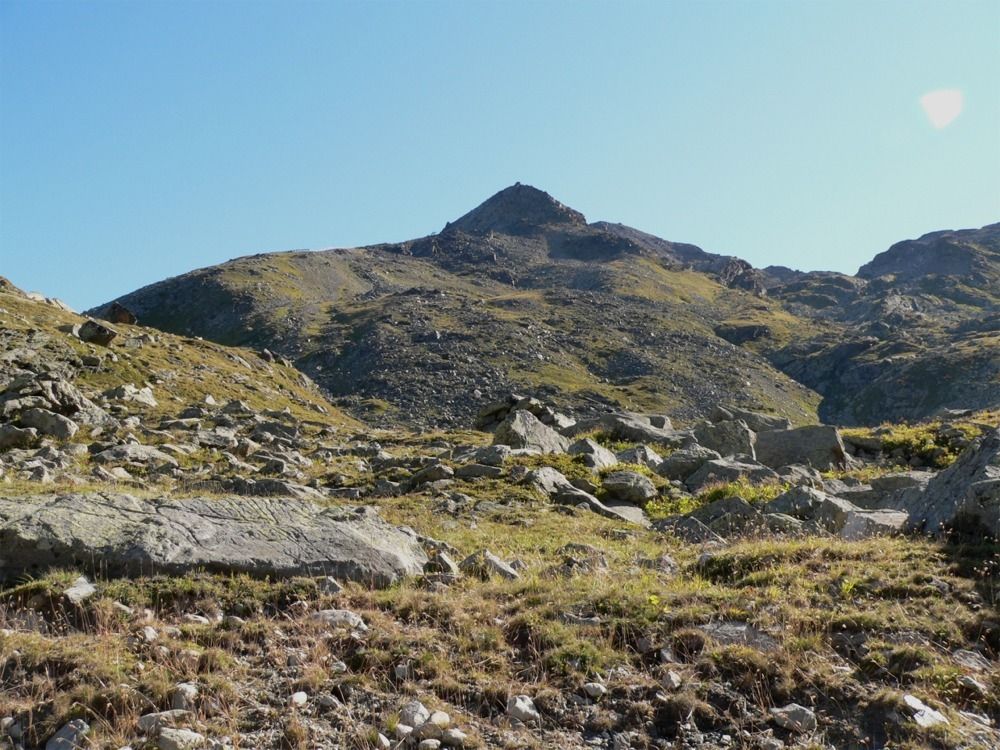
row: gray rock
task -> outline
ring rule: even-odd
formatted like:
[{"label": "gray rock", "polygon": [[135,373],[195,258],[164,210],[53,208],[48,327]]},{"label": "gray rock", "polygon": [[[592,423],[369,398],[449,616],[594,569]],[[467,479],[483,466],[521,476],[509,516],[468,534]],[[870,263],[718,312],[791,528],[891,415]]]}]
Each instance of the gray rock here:
[{"label": "gray rock", "polygon": [[151,464],[166,465],[175,467],[179,465],[176,459],[164,452],[152,446],[128,443],[109,448],[94,455],[92,459],[96,464],[128,464],[146,466]]},{"label": "gray rock", "polygon": [[553,467],[544,466],[529,471],[525,476],[523,483],[547,495],[551,496],[567,489],[571,490],[576,489],[563,474]]},{"label": "gray rock", "polygon": [[725,541],[723,537],[713,531],[700,521],[694,518],[685,516],[676,516],[655,522],[652,526],[655,530],[670,534],[678,538],[693,544],[708,543],[721,543]]},{"label": "gray rock", "polygon": [[602,488],[606,495],[606,501],[615,501],[640,505],[657,496],[657,490],[649,478],[636,472],[628,471],[616,471],[605,476],[602,482]]},{"label": "gray rock", "polygon": [[764,516],[761,511],[739,497],[727,497],[718,499],[691,512],[689,516],[703,523],[714,532],[726,537],[762,529],[765,525]]},{"label": "gray rock", "polygon": [[427,466],[417,472],[409,479],[412,486],[418,486],[422,484],[439,481],[443,479],[451,479],[455,474],[454,470],[446,464],[440,463],[435,463]]},{"label": "gray rock", "polygon": [[844,524],[840,530],[840,536],[849,540],[856,540],[879,536],[893,535],[901,533],[904,529],[908,519],[908,514],[902,511],[884,510],[861,510],[848,512]]},{"label": "gray rock", "polygon": [[111,400],[123,402],[133,402],[145,405],[151,407],[156,407],[158,404],[150,387],[146,386],[139,388],[132,384],[128,383],[109,390],[104,393],[107,398]]},{"label": "gray rock", "polygon": [[943,470],[922,489],[917,487],[902,492],[894,507],[908,513],[907,529],[935,533],[959,524],[973,525],[992,537],[1000,537],[1000,428],[990,432],[974,441],[951,466]]},{"label": "gray rock", "polygon": [[368,631],[368,627],[361,616],[352,611],[343,609],[328,609],[318,611],[312,615],[311,619],[321,622],[332,628],[344,628],[364,632]]},{"label": "gray rock", "polygon": [[791,429],[791,421],[783,417],[755,412],[733,407],[722,408],[717,407],[710,417],[712,422],[718,422],[730,420],[741,420],[754,432]]},{"label": "gray rock", "polygon": [[10,424],[0,424],[0,450],[7,450],[10,448],[30,448],[38,439],[38,430],[32,427],[21,428]]},{"label": "gray rock", "polygon": [[495,466],[479,463],[470,463],[462,466],[455,470],[455,476],[462,479],[489,478],[496,478],[503,475],[503,469],[499,466]]},{"label": "gray rock", "polygon": [[481,550],[465,558],[459,565],[460,571],[487,579],[495,575],[511,580],[519,579],[519,574],[512,567],[488,550]]},{"label": "gray rock", "polygon": [[642,465],[655,471],[663,461],[663,457],[649,446],[644,445],[640,445],[633,448],[627,449],[616,454],[617,460],[622,463],[628,463]]},{"label": "gray rock", "polygon": [[37,429],[41,433],[63,440],[70,440],[80,428],[73,420],[45,409],[37,408],[32,408],[24,411],[19,415],[20,424],[25,427]]},{"label": "gray rock", "polygon": [[596,429],[603,432],[613,439],[641,443],[665,444],[674,446],[680,444],[689,433],[681,433],[672,429],[670,421],[665,417],[657,417],[627,412],[622,413],[608,413],[595,418],[579,422],[565,432],[574,435]]},{"label": "gray rock", "polygon": [[106,347],[110,345],[113,339],[119,335],[117,331],[96,321],[90,319],[81,325],[77,334],[80,340]]},{"label": "gray rock", "polygon": [[771,717],[777,725],[794,732],[804,734],[814,732],[818,726],[815,713],[811,710],[798,704],[793,703],[782,707],[770,708]]},{"label": "gray rock", "polygon": [[110,575],[163,573],[180,573],[201,568],[221,572],[242,572],[254,575],[328,575],[376,586],[390,585],[405,576],[419,574],[427,558],[414,533],[386,524],[373,508],[325,507],[306,501],[235,497],[143,500],[124,494],[70,494],[10,499],[0,497],[0,549],[4,550],[0,576],[9,578],[53,567],[89,567],[98,559],[102,570]]},{"label": "gray rock", "polygon": [[598,443],[588,438],[584,438],[575,442],[568,447],[567,454],[582,456],[585,464],[595,472],[615,465],[619,462],[614,453]]},{"label": "gray rock", "polygon": [[716,482],[729,482],[745,477],[752,482],[760,482],[777,480],[778,476],[773,470],[758,463],[751,463],[722,458],[707,461],[695,472],[685,480],[685,484],[690,491],[695,492],[707,485]]},{"label": "gray rock", "polygon": [[513,411],[498,427],[494,436],[494,444],[505,445],[515,449],[519,448],[536,450],[542,453],[564,453],[569,445],[569,440],[542,423],[528,411]]},{"label": "gray rock", "polygon": [[160,750],[195,750],[206,746],[208,741],[204,736],[196,732],[186,729],[166,727],[160,730],[157,740],[157,748]]},{"label": "gray rock", "polygon": [[756,434],[742,420],[729,420],[715,423],[703,423],[695,427],[694,434],[699,444],[717,452],[724,457],[739,455],[755,458],[754,447],[756,440]]},{"label": "gray rock", "polygon": [[540,723],[541,718],[531,698],[526,695],[517,695],[509,697],[506,710],[508,716],[525,724],[536,724]]},{"label": "gray rock", "polygon": [[840,435],[835,427],[824,425],[814,425],[788,430],[774,430],[757,433],[756,456],[758,462],[774,469],[793,464],[805,464],[822,471],[847,466],[848,460]]},{"label": "gray rock", "polygon": [[708,461],[722,458],[718,452],[699,445],[692,445],[676,451],[665,457],[656,469],[658,475],[674,480],[685,480],[697,471],[704,464]]},{"label": "gray rock", "polygon": [[808,487],[796,487],[784,493],[768,503],[765,510],[769,513],[781,513],[803,520],[815,522],[831,532],[840,532],[844,527],[850,514],[863,512],[848,501]]},{"label": "gray rock", "polygon": [[81,750],[89,746],[86,737],[90,730],[89,726],[83,719],[74,719],[66,724],[52,737],[46,742],[45,750]]},{"label": "gray rock", "polygon": [[190,711],[182,710],[170,710],[142,715],[137,721],[137,725],[140,732],[147,734],[153,734],[158,732],[164,727],[172,727],[184,722],[189,721],[194,718]]},{"label": "gray rock", "polygon": [[431,712],[418,700],[411,700],[400,707],[399,716],[399,721],[408,726],[415,728],[421,726],[430,719]]},{"label": "gray rock", "polygon": [[84,577],[80,576],[74,582],[64,593],[64,596],[73,604],[78,606],[84,603],[88,599],[95,595],[97,591],[96,587]]}]

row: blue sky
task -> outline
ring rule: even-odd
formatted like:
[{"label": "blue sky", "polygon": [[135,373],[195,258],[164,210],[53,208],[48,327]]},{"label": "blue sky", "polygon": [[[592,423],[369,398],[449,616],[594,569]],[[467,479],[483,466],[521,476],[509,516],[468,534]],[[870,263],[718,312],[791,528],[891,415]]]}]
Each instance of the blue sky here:
[{"label": "blue sky", "polygon": [[[433,232],[516,180],[541,187],[594,220],[620,221],[660,236],[767,264],[850,272],[895,241],[938,229],[977,226],[1000,220],[1000,4],[994,0],[639,2],[482,2],[23,2],[0,0],[0,274],[83,309],[170,275],[254,252],[367,244],[406,239]],[[920,106],[921,95],[941,89],[961,91],[963,110],[947,127],[935,127]]]}]

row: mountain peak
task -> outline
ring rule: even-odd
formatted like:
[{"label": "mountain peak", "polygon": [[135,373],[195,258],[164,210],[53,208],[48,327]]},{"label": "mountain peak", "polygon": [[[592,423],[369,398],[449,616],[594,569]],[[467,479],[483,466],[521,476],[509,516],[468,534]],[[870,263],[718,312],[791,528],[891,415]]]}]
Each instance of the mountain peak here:
[{"label": "mountain peak", "polygon": [[524,234],[550,225],[586,225],[584,215],[559,202],[546,192],[529,185],[515,183],[492,196],[476,208],[446,226],[444,230],[459,230],[472,234],[484,234],[492,231],[507,234]]}]

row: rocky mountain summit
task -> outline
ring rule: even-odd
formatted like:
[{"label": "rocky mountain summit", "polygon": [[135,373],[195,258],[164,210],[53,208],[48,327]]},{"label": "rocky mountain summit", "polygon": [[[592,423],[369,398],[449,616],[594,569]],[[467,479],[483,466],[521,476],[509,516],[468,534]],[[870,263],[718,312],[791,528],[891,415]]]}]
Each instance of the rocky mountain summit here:
[{"label": "rocky mountain summit", "polygon": [[[803,405],[754,409],[708,378],[723,362],[755,373],[746,391],[794,400],[805,393],[751,351],[721,343],[717,359],[702,350],[710,334],[663,334],[622,307],[603,307],[606,316],[688,344],[702,383],[675,370],[690,408],[620,408],[614,391],[545,387],[557,335],[571,315],[522,326],[521,301],[552,314],[581,306],[566,289],[557,304],[536,289],[477,299],[472,278],[439,269],[434,279],[463,278],[463,296],[442,289],[394,292],[373,272],[366,290],[336,252],[316,288],[339,274],[342,309],[326,308],[328,319],[384,343],[383,313],[399,320],[478,306],[470,320],[506,321],[525,332],[524,352],[547,352],[529,369],[543,380],[532,391],[502,390],[512,373],[446,413],[468,420],[449,430],[373,426],[343,412],[343,404],[388,424],[400,407],[345,398],[331,404],[304,370],[323,355],[228,347],[143,326],[144,312],[123,302],[102,321],[77,315],[62,304],[0,282],[0,749],[104,748],[568,748],[992,748],[1000,745],[1000,545],[1000,410],[952,411],[927,422],[847,429],[811,421]],[[429,273],[442,249],[481,250],[468,236],[496,243],[498,258],[547,248],[591,257],[620,252],[643,263],[651,252],[609,231],[596,236],[581,216],[522,185],[426,243],[368,252],[396,258],[402,273]],[[385,359],[431,352],[426,373],[456,354],[438,319],[433,342],[411,331]],[[780,320],[774,299],[713,281],[716,299],[738,307],[750,298]],[[522,219],[499,240],[489,234],[511,205]],[[411,410],[450,399],[428,387],[406,403]],[[704,286],[704,272],[681,268],[670,281]],[[620,295],[605,291],[587,299],[610,306]],[[659,382],[650,375],[632,383],[637,394]],[[301,262],[325,265],[323,254],[303,255]],[[414,410],[405,424],[432,423]],[[643,311],[669,318],[647,299]]]},{"label": "rocky mountain summit", "polygon": [[895,245],[852,276],[777,268],[757,269],[737,257],[712,254],[690,244],[671,242],[620,224],[592,221],[535,187],[518,184],[501,191],[433,235],[406,242],[350,249],[252,255],[153,284],[91,311],[113,321],[123,310],[148,325],[182,335],[198,335],[220,343],[268,349],[287,357],[351,414],[384,425],[461,426],[484,405],[511,391],[530,391],[582,416],[607,409],[660,411],[682,420],[705,416],[720,401],[752,410],[780,412],[800,425],[815,420],[869,426],[888,420],[927,418],[946,408],[985,408],[1000,401],[1000,225],[930,235]]}]

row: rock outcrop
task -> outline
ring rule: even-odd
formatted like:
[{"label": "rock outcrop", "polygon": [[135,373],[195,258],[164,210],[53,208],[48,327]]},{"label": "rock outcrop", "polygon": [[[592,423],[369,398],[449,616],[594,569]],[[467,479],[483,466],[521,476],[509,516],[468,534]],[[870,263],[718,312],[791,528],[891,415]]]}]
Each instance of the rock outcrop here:
[{"label": "rock outcrop", "polygon": [[201,569],[219,572],[246,573],[256,576],[327,575],[375,586],[386,586],[421,571],[428,559],[413,532],[386,524],[373,509],[324,507],[310,502],[240,497],[144,500],[123,493],[47,495],[36,498],[0,498],[0,577],[11,578],[55,567],[76,567],[106,575],[180,573]]},{"label": "rock outcrop", "polygon": [[942,471],[925,485],[904,490],[895,506],[908,514],[907,526],[912,530],[934,533],[959,526],[1000,539],[1000,430],[993,430],[970,445],[951,466]]}]

